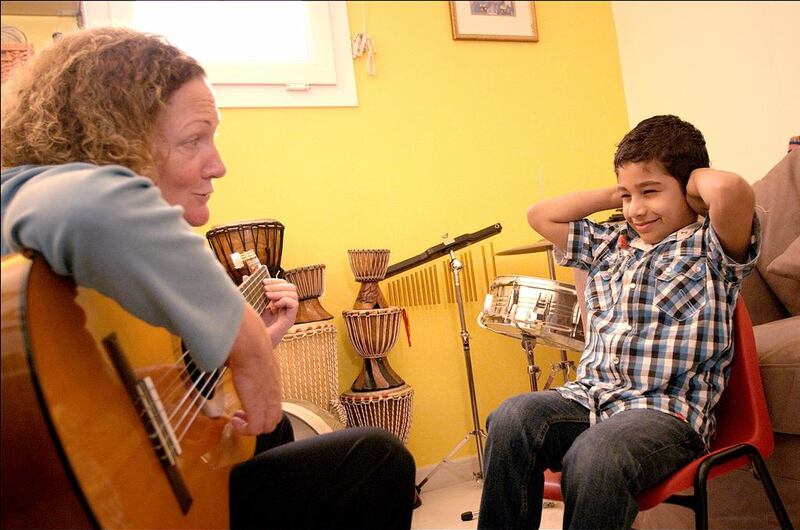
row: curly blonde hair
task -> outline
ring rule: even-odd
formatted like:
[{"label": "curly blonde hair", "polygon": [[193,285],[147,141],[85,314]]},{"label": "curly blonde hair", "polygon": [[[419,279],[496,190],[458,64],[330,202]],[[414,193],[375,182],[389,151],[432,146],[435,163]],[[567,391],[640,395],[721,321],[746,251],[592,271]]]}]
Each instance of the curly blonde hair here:
[{"label": "curly blonde hair", "polygon": [[51,165],[72,162],[87,162],[99,165],[117,164],[125,166],[140,174],[155,178],[155,133],[157,117],[173,93],[190,79],[205,75],[203,68],[193,59],[158,36],[122,28],[96,28],[65,35],[18,70],[4,88],[1,147],[2,167],[11,167],[28,164]]}]

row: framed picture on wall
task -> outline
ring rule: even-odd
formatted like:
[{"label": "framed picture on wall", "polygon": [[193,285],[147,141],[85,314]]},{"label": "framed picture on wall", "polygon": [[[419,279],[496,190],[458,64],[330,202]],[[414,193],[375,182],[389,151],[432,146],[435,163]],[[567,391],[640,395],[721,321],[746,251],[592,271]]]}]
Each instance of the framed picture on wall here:
[{"label": "framed picture on wall", "polygon": [[538,41],[537,25],[533,1],[487,0],[473,0],[461,1],[449,1],[453,39],[461,40]]}]

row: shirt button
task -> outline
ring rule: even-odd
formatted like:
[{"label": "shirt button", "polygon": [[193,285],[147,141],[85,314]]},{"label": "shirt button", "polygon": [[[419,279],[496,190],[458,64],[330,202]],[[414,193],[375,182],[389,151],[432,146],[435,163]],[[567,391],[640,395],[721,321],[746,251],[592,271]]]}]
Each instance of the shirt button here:
[{"label": "shirt button", "polygon": [[612,358],[612,360],[613,364],[618,365],[619,363],[619,358],[617,355],[613,355]]},{"label": "shirt button", "polygon": [[635,288],[635,284],[633,283],[629,283],[631,284],[627,284],[626,287],[629,290],[633,290]]}]

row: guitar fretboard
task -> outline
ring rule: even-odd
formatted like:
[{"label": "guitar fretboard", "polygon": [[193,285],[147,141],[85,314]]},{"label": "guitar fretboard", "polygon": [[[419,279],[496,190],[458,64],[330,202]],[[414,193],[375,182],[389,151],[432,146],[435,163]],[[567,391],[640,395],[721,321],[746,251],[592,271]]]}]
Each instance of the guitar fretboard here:
[{"label": "guitar fretboard", "polygon": [[240,285],[239,289],[246,300],[255,310],[259,314],[263,311],[267,303],[266,298],[262,284],[262,280],[270,277],[267,266],[261,265],[255,273],[250,276],[247,280]]}]

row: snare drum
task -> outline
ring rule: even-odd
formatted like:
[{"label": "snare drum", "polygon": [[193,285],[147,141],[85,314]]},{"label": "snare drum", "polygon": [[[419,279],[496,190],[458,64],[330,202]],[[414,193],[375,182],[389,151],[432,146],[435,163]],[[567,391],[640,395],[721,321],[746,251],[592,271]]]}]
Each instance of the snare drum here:
[{"label": "snare drum", "polygon": [[521,338],[525,335],[536,337],[539,341],[553,347],[579,351],[583,350],[585,341],[578,300],[574,286],[552,280],[523,276],[500,276],[493,281],[486,296],[483,309],[478,318],[479,325],[497,333],[514,338]]},{"label": "snare drum", "polygon": [[242,283],[244,275],[251,274],[246,268],[238,268],[232,256],[235,252],[240,254],[247,250],[253,250],[262,264],[266,265],[272,277],[277,277],[283,272],[280,266],[283,244],[284,225],[277,220],[267,219],[240,221],[214,227],[206,233],[206,237],[217,258],[225,267],[229,275],[237,285]]}]

